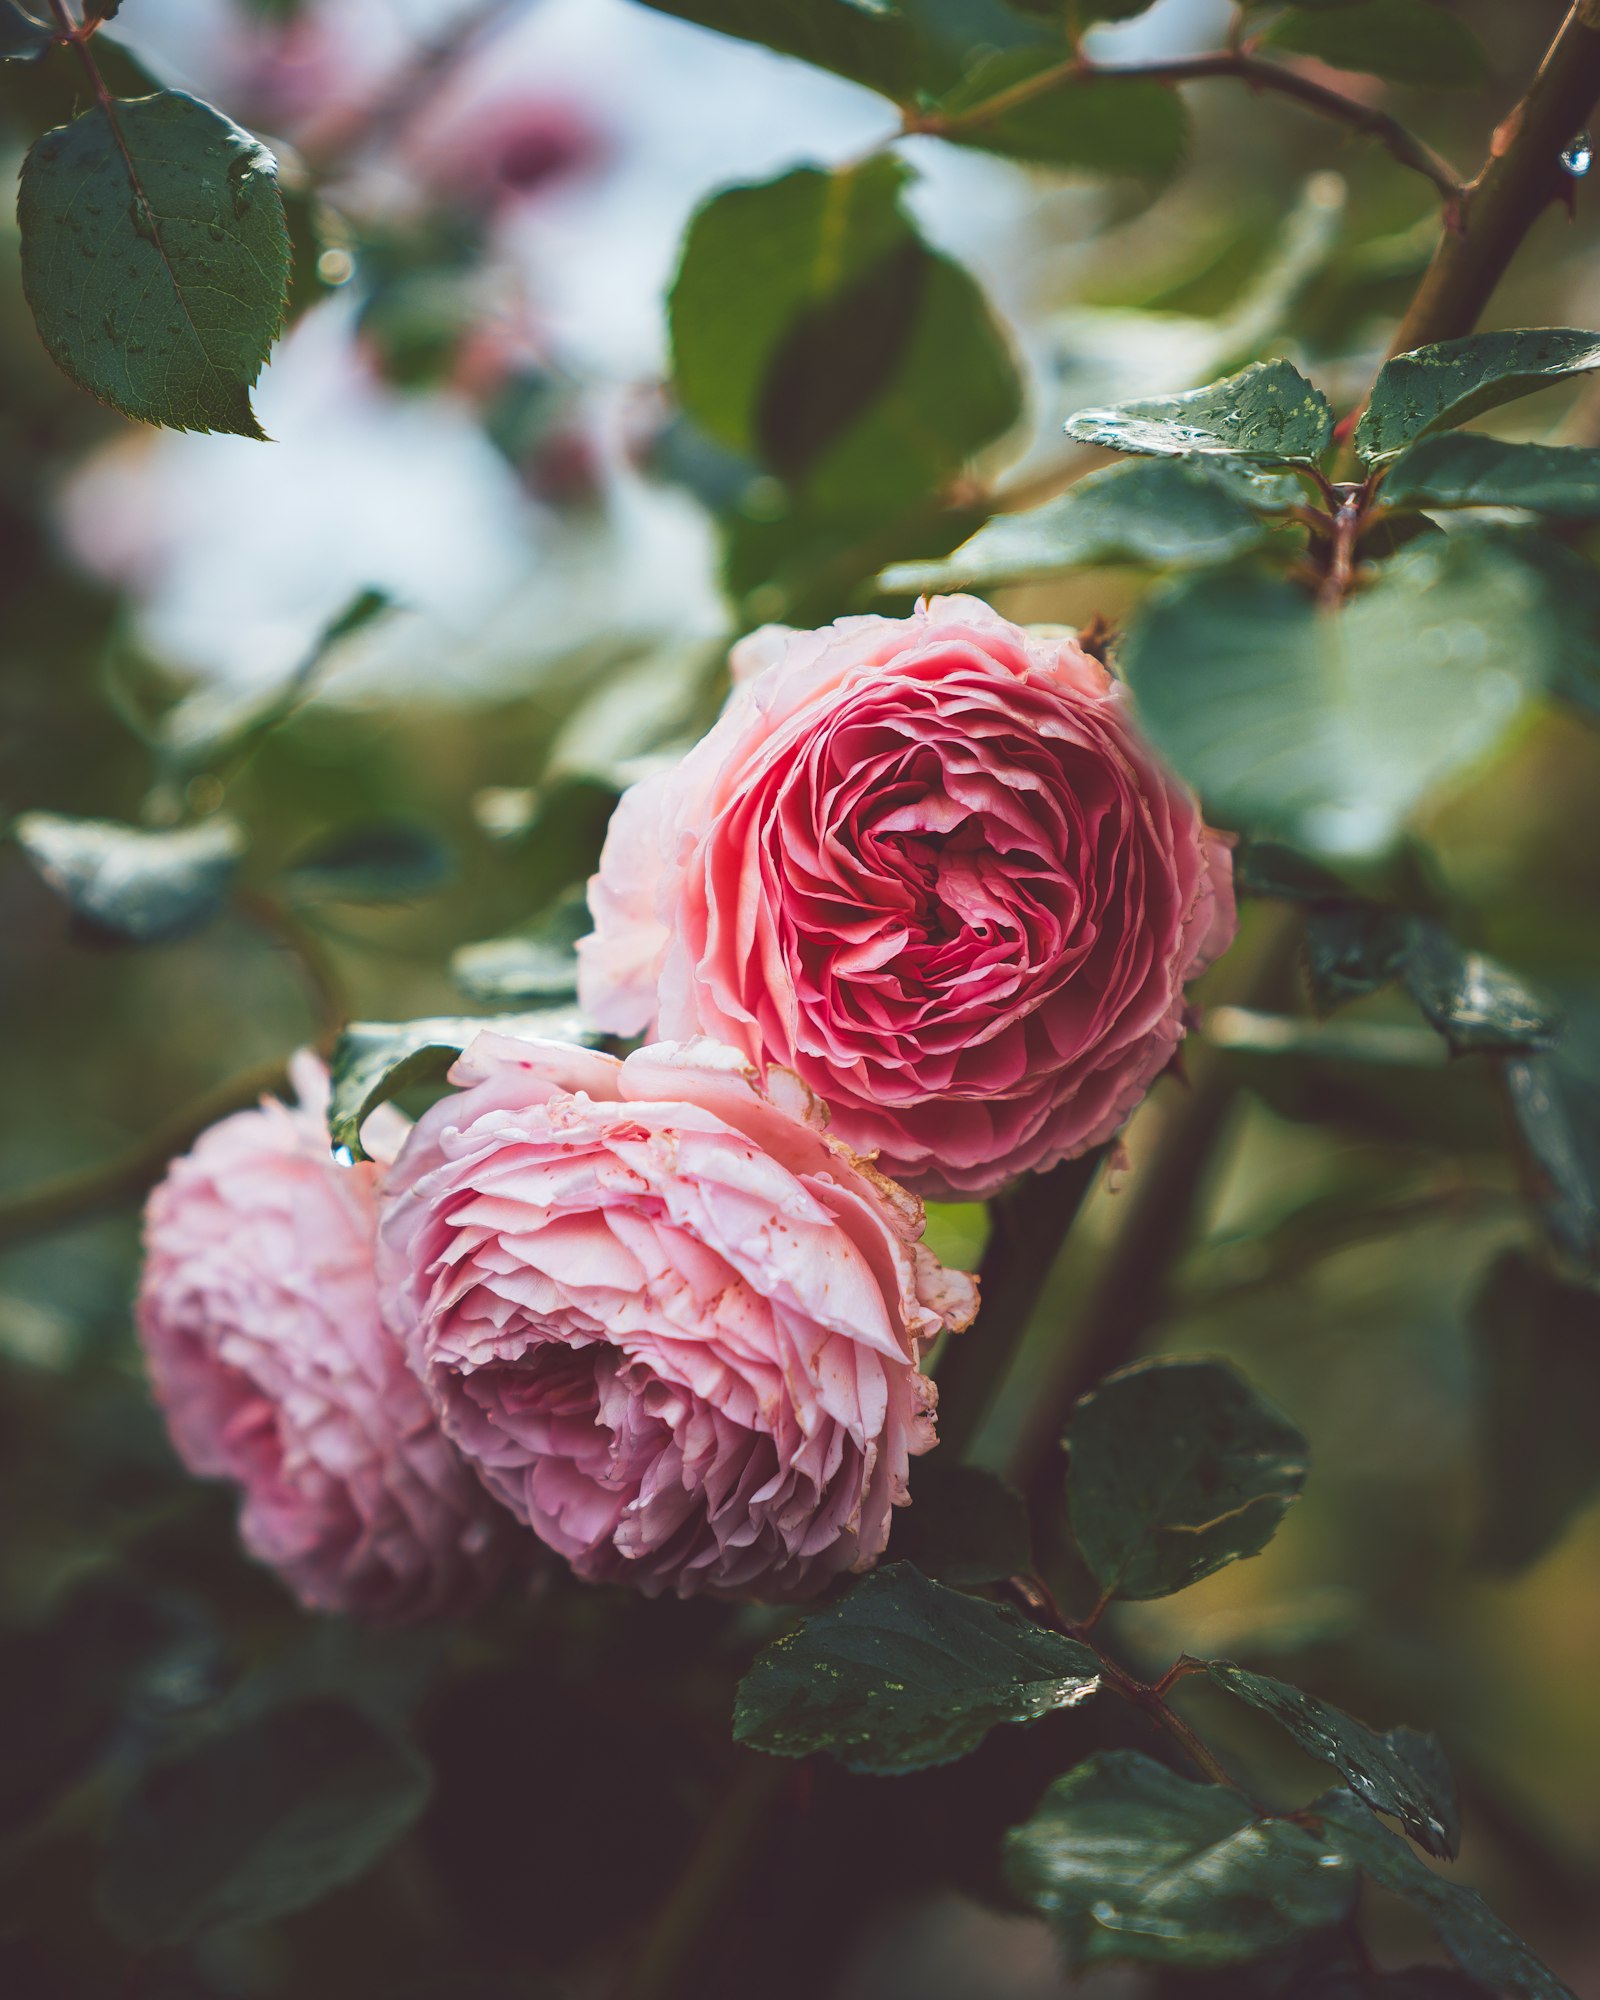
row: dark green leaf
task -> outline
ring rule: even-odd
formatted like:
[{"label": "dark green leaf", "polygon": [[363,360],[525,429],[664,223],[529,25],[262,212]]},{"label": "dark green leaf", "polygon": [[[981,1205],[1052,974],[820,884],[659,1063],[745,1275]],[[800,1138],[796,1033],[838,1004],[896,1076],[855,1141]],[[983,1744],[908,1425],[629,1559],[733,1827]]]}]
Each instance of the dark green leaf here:
[{"label": "dark green leaf", "polygon": [[987,1583],[1031,1572],[1033,1565],[1027,1511],[1020,1495],[993,1474],[958,1462],[945,1465],[936,1460],[918,1464],[913,1474],[911,1504],[895,1513],[889,1554],[897,1561],[909,1562],[925,1575],[955,1586]]},{"label": "dark green leaf", "polygon": [[451,957],[451,974],[463,991],[481,1004],[506,1006],[571,1001],[576,997],[576,941],[594,928],[582,887],[560,897],[540,919],[522,932],[461,947]]},{"label": "dark green leaf", "polygon": [[1435,1872],[1403,1841],[1378,1822],[1349,1791],[1336,1791],[1321,1798],[1309,1810],[1321,1820],[1326,1844],[1360,1868],[1378,1884],[1410,1902],[1426,1916],[1445,1948],[1464,1970],[1497,1993],[1516,1996],[1516,2000],[1577,2000],[1571,1992],[1505,1927],[1475,1892],[1457,1885]]},{"label": "dark green leaf", "polygon": [[453,876],[451,856],[436,834],[424,827],[397,822],[342,828],[313,843],[290,864],[284,876],[285,887],[297,902],[404,903],[442,888]]},{"label": "dark green leaf", "polygon": [[[1150,80],[1066,77],[1017,104],[1004,102],[1020,85],[1063,69],[1063,49],[1049,45],[989,54],[932,108],[931,117],[943,122],[942,137],[1008,157],[1101,177],[1130,176],[1153,181],[1167,177],[1181,164],[1188,144],[1188,114],[1177,91]],[[992,102],[998,107],[991,115],[984,108]]]},{"label": "dark green leaf", "polygon": [[1600,1087],[1566,1058],[1564,1050],[1512,1060],[1504,1066],[1505,1085],[1515,1124],[1532,1168],[1533,1183],[1547,1231],[1561,1251],[1589,1269],[1600,1273]]},{"label": "dark green leaf", "polygon": [[411,1085],[441,1078],[478,1033],[486,1030],[527,1039],[592,1044],[597,1038],[576,1013],[555,1009],[503,1016],[430,1017],[399,1023],[351,1022],[337,1038],[330,1060],[329,1132],[333,1145],[358,1160],[366,1157],[360,1142],[360,1129],[372,1111]]},{"label": "dark green leaf", "polygon": [[1492,751],[1527,702],[1557,674],[1565,641],[1543,580],[1510,549],[1488,536],[1458,535],[1417,542],[1383,565],[1370,585],[1330,615],[1285,580],[1246,570],[1175,579],[1147,598],[1131,621],[1119,658],[1151,738],[1203,795],[1220,822],[1337,859],[1381,856],[1393,846],[1410,811],[1439,783]]},{"label": "dark green leaf", "polygon": [[180,1943],[206,1929],[261,1922],[311,1903],[366,1871],[420,1814],[429,1790],[429,1769],[420,1757],[356,1709],[329,1699],[280,1708],[203,1739],[186,1753],[149,1771],[124,1802],[111,1828],[99,1886],[100,1910],[121,1939],[137,1948]]},{"label": "dark green leaf", "polygon": [[1413,919],[1407,926],[1402,972],[1408,990],[1430,1022],[1459,1054],[1483,1050],[1536,1049],[1549,1046],[1560,1037],[1560,1018],[1555,1009],[1492,959],[1460,947],[1443,926],[1433,920]]},{"label": "dark green leaf", "polygon": [[1460,1821],[1454,1779],[1434,1738],[1403,1728],[1380,1734],[1342,1711],[1282,1681],[1241,1668],[1223,1659],[1204,1662],[1209,1677],[1249,1705],[1273,1717],[1304,1750],[1334,1767],[1368,1807],[1398,1818],[1412,1838],[1437,1857],[1453,1859],[1460,1848]]},{"label": "dark green leaf", "polygon": [[1134,564],[1181,568],[1219,563],[1262,542],[1270,530],[1242,496],[1241,484],[1221,470],[1203,464],[1159,459],[1112,465],[1085,477],[1055,499],[1026,512],[996,516],[951,556],[937,563],[899,565],[884,573],[880,587],[893,591],[986,587],[1044,577],[1078,566]]},{"label": "dark green leaf", "polygon": [[14,824],[15,837],[42,878],[68,902],[77,918],[99,931],[143,946],[186,936],[209,922],[224,903],[245,844],[244,832],[233,819],[217,816],[187,828],[159,831],[38,811],[21,815]]},{"label": "dark green leaf", "polygon": [[1600,1292],[1569,1282],[1514,1249],[1495,1262],[1473,1308],[1473,1327],[1477,1362],[1482,1508],[1476,1543],[1478,1559],[1497,1572],[1518,1572],[1552,1547],[1576,1512],[1600,1490]]},{"label": "dark green leaf", "polygon": [[0,60],[13,59],[31,60],[42,54],[50,46],[52,30],[29,15],[13,0],[0,0]]},{"label": "dark green leaf", "polygon": [[1317,460],[1330,443],[1334,417],[1325,397],[1287,361],[1257,362],[1231,377],[1185,393],[1078,412],[1065,425],[1068,435],[1081,442],[1126,452],[1160,456],[1217,455],[1267,463],[1308,463]]},{"label": "dark green leaf", "polygon": [[895,1562],[871,1574],[838,1603],[818,1612],[762,1652],[740,1685],[735,1709],[734,1738],[775,1755],[799,1756],[827,1750],[852,1770],[893,1774],[949,1763],[969,1753],[997,1724],[1029,1722],[1083,1701],[1099,1687],[1099,1662],[1087,1647],[1030,1623],[1011,1608],[969,1597],[930,1581],[908,1563]]},{"label": "dark green leaf", "polygon": [[1216,1785],[1192,1782],[1132,1750],[1096,1752],[1050,1787],[1033,1818],[1007,1835],[1006,1872],[1015,1891],[1054,1923],[1075,1966],[1123,1958],[1200,1968],[1252,1959],[1305,1932],[1337,1923],[1351,1909],[1356,1871],[1332,1857],[1311,1832],[1287,1820],[1258,1818],[1241,1795]]},{"label": "dark green leaf", "polygon": [[1311,909],[1305,919],[1305,959],[1312,1002],[1319,1014],[1326,1014],[1343,1003],[1372,994],[1398,974],[1406,945],[1406,922],[1398,913],[1368,904],[1346,902]]},{"label": "dark green leaf", "polygon": [[1369,463],[1393,459],[1416,439],[1465,423],[1478,414],[1556,382],[1600,367],[1600,336],[1577,329],[1530,329],[1469,336],[1412,350],[1389,361],[1378,376],[1369,405],[1355,432],[1355,447]]},{"label": "dark green leaf", "polygon": [[1563,519],[1600,518],[1600,450],[1582,447],[1557,447],[1508,442],[1474,432],[1429,435],[1407,449],[1386,477],[1381,493],[1385,503],[1457,507],[1521,507]]},{"label": "dark green leaf", "polygon": [[1265,1546],[1305,1482],[1308,1449],[1303,1434],[1233,1368],[1217,1361],[1160,1358],[1133,1365],[1106,1378],[1077,1404],[1067,1429],[1069,1518],[1080,1551],[1103,1591],[1121,1598],[1166,1596]]},{"label": "dark green leaf", "polygon": [[41,335],[54,360],[80,385],[132,418],[173,427],[262,437],[248,394],[282,325],[291,251],[271,153],[254,138],[210,107],[181,92],[162,93],[92,109],[37,141],[23,165],[18,201],[24,286]]},{"label": "dark green leaf", "polygon": [[1326,8],[1293,7],[1275,19],[1261,37],[1262,45],[1313,57],[1335,68],[1371,74],[1396,82],[1427,87],[1470,87],[1485,81],[1488,61],[1477,37],[1465,23],[1432,0],[1355,0],[1355,4]]}]

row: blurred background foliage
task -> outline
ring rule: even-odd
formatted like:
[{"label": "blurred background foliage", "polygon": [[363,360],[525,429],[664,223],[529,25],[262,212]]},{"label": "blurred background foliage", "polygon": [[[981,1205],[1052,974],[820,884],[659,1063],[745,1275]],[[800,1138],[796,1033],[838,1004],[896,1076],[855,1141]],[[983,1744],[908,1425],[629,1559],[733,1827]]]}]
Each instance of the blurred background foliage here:
[{"label": "blurred background foliage", "polygon": [[[255,399],[272,444],[146,432],[88,401],[47,360],[21,298],[14,225],[0,223],[0,806],[165,826],[225,809],[250,842],[225,909],[204,927],[144,951],[73,919],[13,843],[0,850],[0,1177],[13,1192],[129,1156],[189,1105],[352,1015],[392,1020],[495,1002],[494,958],[451,955],[525,930],[588,876],[617,790],[715,713],[727,638],[754,622],[906,605],[872,583],[884,563],[940,556],[999,505],[1044,498],[1108,459],[1061,436],[1075,408],[1193,385],[1261,356],[1290,356],[1346,408],[1363,394],[1435,243],[1438,197],[1374,145],[1227,81],[1187,92],[1188,131],[1127,111],[1040,167],[916,136],[864,167],[855,216],[925,320],[930,362],[884,421],[946,419],[919,458],[884,443],[814,357],[882,320],[871,296],[811,336],[809,376],[764,405],[694,295],[760,252],[726,207],[694,223],[675,293],[679,393],[668,388],[668,296],[690,215],[718,188],[790,173],[803,233],[809,164],[858,164],[893,132],[893,111],[861,85],[622,0],[130,0],[106,65],[197,90],[279,150],[296,252],[290,326]],[[1087,1738],[1075,1714],[1000,1735],[956,1770],[891,1781],[772,1767],[795,1811],[750,1828],[728,1818],[730,1688],[775,1613],[640,1601],[560,1581],[453,1636],[377,1643],[314,1625],[236,1552],[227,1498],[180,1475],[147,1401],[129,1328],[138,1229],[129,1203],[0,1251],[1,1987],[23,2000],[599,1995],[693,1903],[695,1869],[752,1843],[699,1991],[1039,2000],[1064,1988],[1045,1927],[1006,1908],[995,1875],[999,1837]],[[1580,1993],[1600,1991],[1600,1514],[1600,1371],[1591,1295],[1529,1300],[1515,1275],[1532,1239],[1496,1095],[1469,1061],[1446,1065],[1403,998],[1379,993],[1320,1030],[1298,985],[1277,997],[1304,1032],[1272,1037],[1230,1000],[1226,965],[1211,1045],[1218,1141],[1152,1345],[1231,1355],[1308,1431],[1309,1492],[1266,1555],[1122,1618],[1128,1649],[1159,1668],[1179,1645],[1285,1671],[1371,1720],[1437,1726],[1464,1779],[1464,1871]],[[229,1925],[131,1959],[94,1910],[94,1827],[150,1751],[267,1673],[335,1692],[360,1712],[409,1712],[435,1776],[424,1815],[370,1872],[291,1918]],[[1429,811],[1428,863],[1466,934],[1600,1028],[1600,752],[1580,719],[1543,713]],[[975,1455],[1003,1466],[1053,1358],[1072,1338],[1152,1147],[1189,1100],[1164,1083],[1073,1237]],[[1471,172],[1562,17],[1555,0],[1465,3],[1487,63],[1453,90],[1343,76]],[[1538,224],[1485,324],[1600,324],[1594,204],[1583,185]],[[1009,615],[1079,625],[1125,613],[1146,577],[1111,565],[997,592]],[[0,152],[9,168],[78,91],[63,52],[0,67]],[[1228,8],[1166,0],[1103,36],[1108,59],[1170,58],[1218,45]],[[1518,404],[1489,427],[1543,442],[1600,444],[1600,393],[1590,379]],[[1107,1970],[1081,1983],[1097,1999],[1214,1988]],[[935,1241],[967,1263],[982,1249],[981,1210],[936,1212]],[[1398,1963],[1433,1947],[1380,1898],[1373,1936]],[[1290,1754],[1240,1714],[1193,1700],[1268,1767]],[[372,614],[319,652],[319,635],[364,591]]]}]

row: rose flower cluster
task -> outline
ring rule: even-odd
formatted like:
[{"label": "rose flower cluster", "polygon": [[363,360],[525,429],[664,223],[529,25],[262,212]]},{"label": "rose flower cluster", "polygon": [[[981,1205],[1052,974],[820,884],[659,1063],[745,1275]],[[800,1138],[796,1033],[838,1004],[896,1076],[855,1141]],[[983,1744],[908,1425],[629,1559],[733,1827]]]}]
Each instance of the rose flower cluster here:
[{"label": "rose flower cluster", "polygon": [[734,649],[734,691],[720,721],[676,769],[639,782],[619,802],[590,894],[594,933],[580,944],[580,1000],[598,1029],[654,1039],[625,1057],[501,1034],[490,1021],[449,1073],[454,1089],[412,1126],[388,1108],[368,1121],[366,1163],[338,1165],[326,1133],[327,1077],[313,1056],[296,1059],[297,1106],[268,1101],[209,1130],[150,1197],[138,1320],[154,1388],[185,1464],[242,1489],[242,1538],[308,1605],[393,1622],[461,1612],[543,1544],[585,1578],[662,1591],[802,1599],[880,1557],[914,1457],[935,1444],[935,1388],[920,1367],[933,1338],[974,1318],[975,1282],[941,1266],[922,1243],[922,1195],[974,1198],[1110,1139],[1166,1064],[1185,1029],[1185,985],[1229,942],[1234,928],[1229,851],[1135,730],[1123,689],[1068,636],[1020,630],[973,598],[935,599],[907,619],[849,618],[815,634],[765,629]]}]

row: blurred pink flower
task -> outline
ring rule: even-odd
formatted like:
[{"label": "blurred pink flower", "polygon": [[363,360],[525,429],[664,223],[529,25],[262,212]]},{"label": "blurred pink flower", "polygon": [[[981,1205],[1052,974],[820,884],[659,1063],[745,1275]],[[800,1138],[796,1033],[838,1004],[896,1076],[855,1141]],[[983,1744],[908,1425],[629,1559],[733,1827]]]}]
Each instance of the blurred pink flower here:
[{"label": "blurred pink flower", "polygon": [[741,1057],[707,1042],[643,1049],[626,1060],[482,1032],[450,1073],[463,1090],[422,1117],[385,1182],[378,1256],[385,1306],[451,1435],[496,1495],[588,1579],[630,1582],[650,1594],[707,1590],[800,1598],[843,1571],[869,1567],[887,1543],[892,1506],[906,1497],[909,1458],[934,1444],[934,1388],[917,1369],[926,1342],[976,1310],[973,1281],[941,1267],[921,1245],[921,1205],[830,1141],[810,1093],[780,1074],[764,1092]]},{"label": "blurred pink flower", "polygon": [[[376,1164],[339,1167],[331,1156],[325,1121],[327,1072],[304,1052],[291,1065],[299,1105],[270,1101],[215,1124],[170,1170],[148,1201],[138,1325],[156,1395],[181,1459],[196,1474],[232,1480],[244,1490],[240,1533],[251,1554],[277,1570],[305,1605],[382,1622],[404,1622],[467,1609],[495,1582],[514,1531],[449,1445],[379,1311],[374,1269]],[[398,1113],[384,1111],[369,1122],[368,1143],[391,1154],[407,1129]]]},{"label": "blurred pink flower", "polygon": [[760,1064],[789,1067],[828,1103],[838,1137],[923,1194],[981,1195],[1111,1138],[1167,1063],[1185,1028],[1184,985],[1227,946],[1236,928],[1228,846],[1202,823],[1196,801],[1140,738],[1124,689],[1069,636],[1020,629],[971,597],[936,598],[907,619],[849,617],[815,633],[765,627],[734,648],[735,690],[718,724],[674,769],[641,780],[620,799],[589,894],[595,932],[579,944],[581,1001],[594,1022],[619,1034],[711,1035]]}]

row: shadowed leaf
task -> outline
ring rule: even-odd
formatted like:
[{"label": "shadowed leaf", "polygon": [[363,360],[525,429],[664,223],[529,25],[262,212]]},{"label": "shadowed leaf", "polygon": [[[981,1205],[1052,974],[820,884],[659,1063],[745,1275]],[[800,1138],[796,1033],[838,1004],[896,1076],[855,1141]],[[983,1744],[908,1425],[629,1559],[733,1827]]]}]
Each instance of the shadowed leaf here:
[{"label": "shadowed leaf", "polygon": [[1162,1359],[1135,1364],[1106,1378],[1077,1404],[1066,1432],[1069,1457],[1068,1503],[1073,1536],[1103,1592],[1126,1598],[1164,1597],[1265,1546],[1304,1484],[1308,1449],[1302,1433],[1228,1364],[1204,1360]]}]

